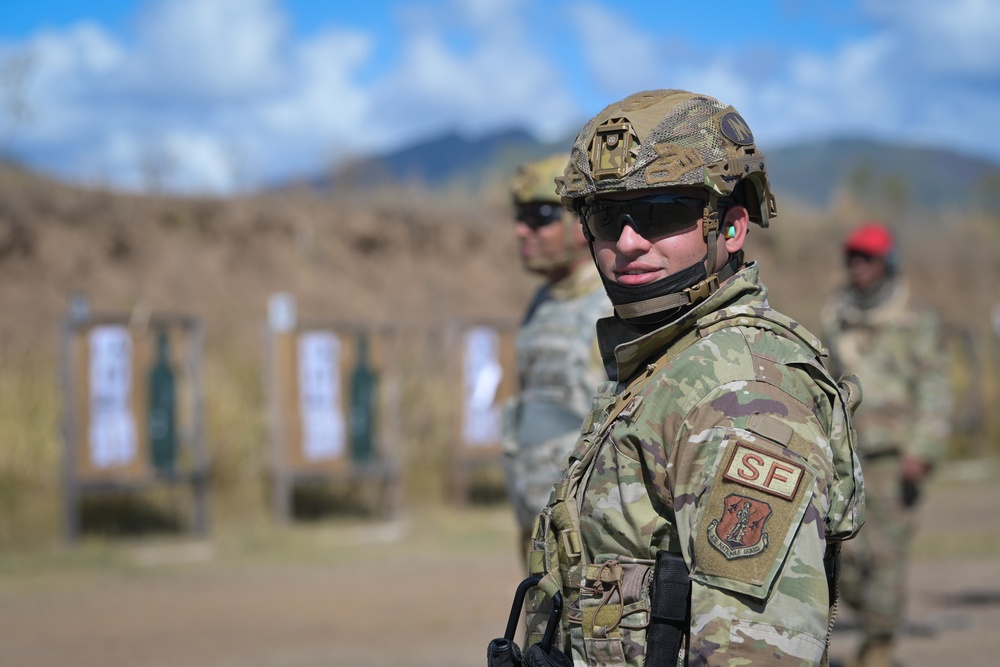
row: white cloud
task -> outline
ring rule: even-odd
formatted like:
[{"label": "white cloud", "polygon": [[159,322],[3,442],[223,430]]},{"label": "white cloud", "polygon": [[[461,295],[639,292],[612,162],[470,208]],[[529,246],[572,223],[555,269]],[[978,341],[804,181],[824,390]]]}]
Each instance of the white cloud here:
[{"label": "white cloud", "polygon": [[40,117],[23,131],[18,143],[42,166],[80,180],[108,179],[125,187],[139,188],[154,184],[180,190],[229,190],[249,182],[270,182],[319,171],[337,159],[392,147],[426,133],[453,128],[476,134],[501,126],[522,125],[548,136],[560,134],[578,111],[557,70],[524,34],[522,14],[531,6],[524,0],[451,0],[451,5],[410,9],[403,28],[402,58],[373,80],[359,84],[359,75],[379,46],[371,34],[332,28],[306,38],[293,39],[279,0],[154,0],[139,11],[134,35],[119,40],[98,26],[82,24],[59,32],[37,35],[24,46],[38,55],[39,69],[33,95]]},{"label": "white cloud", "polygon": [[1000,109],[1000,6],[978,0],[962,0],[944,4],[923,0],[901,6],[897,3],[868,1],[861,7],[878,22],[872,35],[844,43],[833,55],[796,55],[787,78],[777,83],[785,88],[784,99],[792,101],[792,114],[782,117],[792,131],[787,138],[800,137],[808,131],[834,134],[857,132],[911,143],[949,145],[960,150],[977,153],[1000,150],[997,140],[984,136],[996,109]]},{"label": "white cloud", "polygon": [[126,86],[134,92],[155,96],[190,97],[200,100],[216,100],[253,95],[270,90],[281,80],[285,63],[283,49],[287,42],[286,21],[277,4],[272,0],[156,0],[140,13],[137,24],[135,63]]},{"label": "white cloud", "polygon": [[906,54],[906,59],[927,72],[975,77],[987,76],[995,80],[1000,76],[1000,4],[993,0],[952,0],[948,2],[933,0],[914,0],[904,3],[887,0],[864,0],[861,7],[869,16],[883,24],[887,30],[899,36],[901,51]]},{"label": "white cloud", "polygon": [[[300,38],[292,33],[281,0],[152,0],[140,8],[132,33],[120,37],[91,22],[37,34],[21,44],[0,44],[0,59],[17,47],[34,53],[36,68],[29,90],[34,116],[19,125],[15,149],[35,164],[81,180],[101,179],[132,188],[155,182],[180,190],[224,190],[313,173],[344,157],[388,149],[448,129],[471,133],[522,125],[549,139],[565,135],[589,111],[640,89],[673,86],[709,93],[739,108],[765,148],[775,143],[857,132],[929,143],[951,143],[967,150],[1000,152],[1000,142],[988,132],[1000,103],[1000,4],[986,0],[916,0],[902,9],[888,0],[858,0],[868,27],[825,51],[802,49],[721,39],[695,45],[676,24],[659,33],[596,0],[559,6],[567,25],[541,27],[532,22],[545,12],[526,0],[442,0],[435,4],[405,5],[399,14],[397,43],[378,42],[380,36],[336,25]],[[555,55],[550,42],[577,35]],[[391,64],[380,58],[388,52],[398,56]]]},{"label": "white cloud", "polygon": [[585,61],[589,71],[599,86],[613,96],[623,97],[639,90],[663,87],[662,59],[659,47],[652,35],[626,19],[622,13],[593,2],[574,4],[568,11],[569,17],[581,39]]},{"label": "white cloud", "polygon": [[249,119],[264,132],[257,150],[259,160],[269,160],[268,153],[286,154],[290,168],[304,170],[364,147],[365,136],[362,132],[370,106],[370,94],[352,81],[353,74],[369,59],[372,48],[372,38],[362,34],[331,30],[320,34],[296,48],[290,63],[291,73],[285,94],[267,98],[249,114]]},{"label": "white cloud", "polygon": [[107,180],[122,187],[141,188],[153,183],[181,191],[225,191],[252,182],[269,182],[326,164],[338,142],[359,143],[357,128],[367,107],[368,94],[353,82],[356,71],[364,65],[371,52],[371,37],[355,32],[332,30],[295,42],[286,27],[286,20],[276,0],[157,0],[140,10],[133,39],[117,39],[99,26],[83,23],[62,31],[40,33],[21,46],[37,63],[29,95],[36,112],[30,123],[23,123],[17,145],[43,167],[82,181]]},{"label": "white cloud", "polygon": [[[460,6],[450,19],[428,16],[412,28],[403,45],[399,65],[374,90],[374,125],[385,133],[386,145],[415,137],[428,131],[441,131],[448,128],[475,133],[498,127],[521,125],[547,137],[558,136],[577,115],[577,103],[571,98],[559,72],[535,46],[523,29],[522,2],[506,3],[493,0],[474,0]],[[449,29],[462,31],[468,45],[463,49],[449,43]]]},{"label": "white cloud", "polygon": [[44,32],[39,35],[29,44],[26,51],[32,63],[32,75],[27,92],[32,101],[34,111],[31,129],[41,141],[58,141],[65,135],[80,131],[83,123],[80,114],[84,100],[106,87],[116,73],[127,61],[127,54],[101,27],[84,22],[63,33]]},{"label": "white cloud", "polygon": [[720,39],[700,48],[666,32],[654,34],[650,28],[593,2],[573,9],[582,49],[596,85],[615,99],[644,88],[671,86],[707,93],[739,108],[765,148],[777,143],[855,134],[926,144],[946,144],[968,152],[1000,152],[1000,140],[984,137],[1000,104],[1000,4],[990,0],[957,0],[948,4],[930,0],[900,3],[889,0],[860,0],[856,21],[868,20],[867,29],[855,31],[831,49],[811,50]]}]

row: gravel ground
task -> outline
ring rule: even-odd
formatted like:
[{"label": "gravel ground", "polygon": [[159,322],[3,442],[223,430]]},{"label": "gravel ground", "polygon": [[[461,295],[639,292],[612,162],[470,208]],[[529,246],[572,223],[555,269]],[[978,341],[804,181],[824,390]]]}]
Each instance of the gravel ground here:
[{"label": "gravel ground", "polygon": [[[503,632],[511,591],[521,575],[513,547],[514,526],[504,507],[444,511],[410,517],[401,523],[364,525],[330,522],[265,533],[252,539],[217,536],[212,544],[176,541],[89,543],[73,554],[0,556],[0,664],[21,667],[175,667],[179,665],[213,667],[426,666],[442,667],[483,665],[486,643]],[[1000,490],[993,466],[949,466],[928,494],[913,568],[909,622],[900,642],[899,659],[907,667],[954,665],[992,667],[1000,662]],[[856,623],[847,609],[841,614],[832,649],[833,662],[843,664],[857,638]]]}]

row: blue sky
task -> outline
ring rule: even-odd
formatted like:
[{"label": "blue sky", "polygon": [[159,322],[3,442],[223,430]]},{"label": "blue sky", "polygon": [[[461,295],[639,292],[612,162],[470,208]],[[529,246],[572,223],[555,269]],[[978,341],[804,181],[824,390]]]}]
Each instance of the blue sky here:
[{"label": "blue sky", "polygon": [[90,0],[86,3],[46,0],[0,0],[0,152],[73,180],[139,190],[154,186],[185,192],[228,192],[322,170],[353,156],[388,150],[451,129],[471,135],[519,125],[546,139],[569,135],[605,105],[640,89],[674,86],[711,94],[739,108],[764,148],[834,136],[859,135],[989,156],[1000,155],[1000,134],[994,131],[1000,112],[1000,3],[990,0],[832,0],[822,3],[791,0],[704,4],[666,0],[640,2],[491,0],[432,0],[420,3],[377,0],[355,3],[302,0]]}]

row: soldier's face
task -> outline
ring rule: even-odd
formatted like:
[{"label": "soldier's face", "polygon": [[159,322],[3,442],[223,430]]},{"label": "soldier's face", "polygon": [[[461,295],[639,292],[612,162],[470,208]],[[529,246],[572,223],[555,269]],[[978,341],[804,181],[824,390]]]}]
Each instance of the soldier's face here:
[{"label": "soldier's face", "polygon": [[522,221],[517,221],[515,230],[518,242],[518,248],[522,261],[527,265],[531,265],[540,261],[553,260],[564,254],[566,245],[565,236],[565,225],[560,219],[535,228]]},{"label": "soldier's face", "polygon": [[882,258],[855,252],[850,252],[845,258],[848,275],[851,285],[859,291],[864,292],[876,287],[887,275],[887,266],[885,260]]},{"label": "soldier's face", "polygon": [[[706,252],[706,245],[703,239],[700,219],[692,224],[687,221],[654,238],[645,238],[632,225],[626,224],[616,240],[595,239],[594,244],[597,266],[606,278],[623,285],[635,286],[647,284],[665,278],[704,260]],[[650,195],[645,192],[638,197],[633,193],[615,193],[598,198],[619,201],[626,201]],[[675,189],[672,194],[685,194]],[[695,190],[691,194],[699,195],[701,191]]]}]

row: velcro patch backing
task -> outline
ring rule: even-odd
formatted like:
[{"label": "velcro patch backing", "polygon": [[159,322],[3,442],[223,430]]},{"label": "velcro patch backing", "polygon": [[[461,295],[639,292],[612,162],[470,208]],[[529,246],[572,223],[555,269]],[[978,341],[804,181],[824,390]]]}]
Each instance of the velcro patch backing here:
[{"label": "velcro patch backing", "polygon": [[760,440],[750,443],[734,437],[725,444],[706,502],[700,509],[695,537],[693,576],[721,587],[761,598],[767,596],[812,498],[815,474],[805,461],[782,447]]}]

